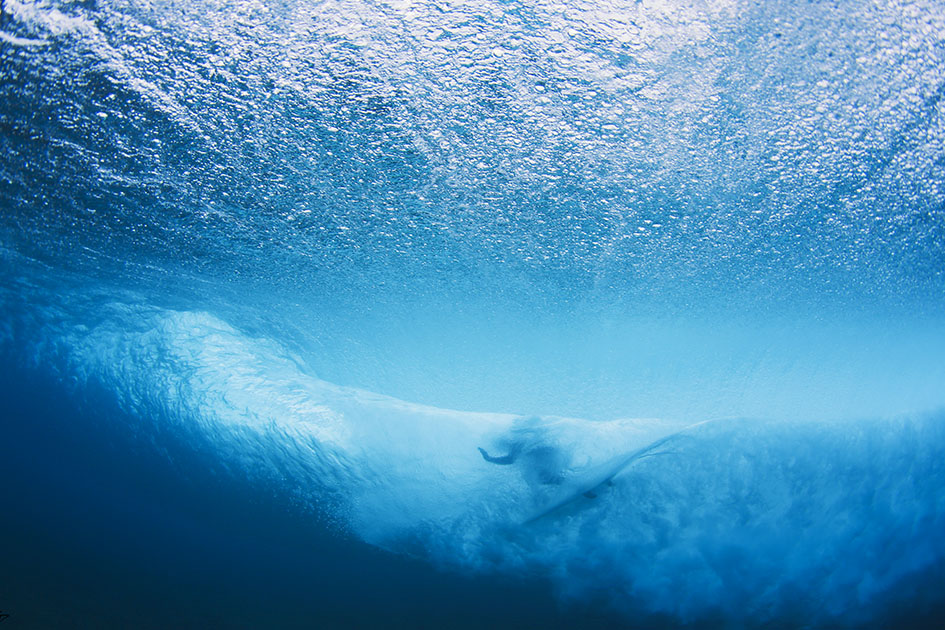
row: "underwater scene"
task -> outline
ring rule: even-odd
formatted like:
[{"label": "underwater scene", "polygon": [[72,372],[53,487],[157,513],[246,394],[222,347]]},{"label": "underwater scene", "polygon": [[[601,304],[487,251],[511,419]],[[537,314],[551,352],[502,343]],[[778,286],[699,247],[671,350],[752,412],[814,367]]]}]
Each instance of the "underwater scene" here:
[{"label": "underwater scene", "polygon": [[0,5],[0,628],[942,628],[945,618],[945,4],[939,0],[1,0]]}]

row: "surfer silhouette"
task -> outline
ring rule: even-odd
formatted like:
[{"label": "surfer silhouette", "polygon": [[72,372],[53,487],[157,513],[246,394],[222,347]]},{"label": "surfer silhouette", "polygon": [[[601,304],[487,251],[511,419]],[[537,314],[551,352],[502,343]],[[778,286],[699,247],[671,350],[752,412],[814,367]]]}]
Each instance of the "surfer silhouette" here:
[{"label": "surfer silhouette", "polygon": [[483,447],[476,447],[485,461],[493,464],[505,466],[517,464],[525,478],[531,483],[540,485],[557,484],[561,482],[568,463],[568,456],[558,449],[547,445],[527,446],[519,442],[511,445],[507,454],[495,456],[489,454]]}]

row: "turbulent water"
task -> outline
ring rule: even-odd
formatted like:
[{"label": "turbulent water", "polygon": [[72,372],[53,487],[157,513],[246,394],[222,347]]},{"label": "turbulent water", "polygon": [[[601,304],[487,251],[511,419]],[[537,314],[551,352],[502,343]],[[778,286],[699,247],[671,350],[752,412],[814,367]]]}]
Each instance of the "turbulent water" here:
[{"label": "turbulent water", "polygon": [[945,604],[945,5],[938,2],[472,1],[468,2],[4,0],[0,22],[0,622],[10,627],[430,627],[941,627]]}]

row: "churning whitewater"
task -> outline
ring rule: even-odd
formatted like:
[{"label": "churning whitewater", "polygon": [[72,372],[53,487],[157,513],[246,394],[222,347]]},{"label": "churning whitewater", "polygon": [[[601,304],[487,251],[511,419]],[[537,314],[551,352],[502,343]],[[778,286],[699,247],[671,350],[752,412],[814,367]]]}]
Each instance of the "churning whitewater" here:
[{"label": "churning whitewater", "polygon": [[[31,295],[31,310],[5,322],[2,341],[7,351],[14,345],[33,369],[52,370],[73,389],[102,388],[110,393],[143,434],[167,430],[200,437],[247,482],[281,483],[282,491],[321,508],[333,526],[389,551],[417,555],[442,567],[483,573],[536,572],[551,576],[559,593],[573,599],[591,593],[630,615],[664,613],[686,623],[717,615],[763,623],[779,619],[802,619],[810,625],[865,624],[890,605],[913,598],[914,581],[935,573],[945,560],[942,450],[945,446],[945,416],[942,412],[834,421],[715,420],[692,424],[655,419],[589,420],[456,411],[412,403],[319,379],[300,358],[274,340],[247,335],[207,312],[166,309],[146,304],[140,295],[82,297],[58,289],[54,303],[39,305],[51,296]],[[7,294],[6,313],[22,310]]]}]

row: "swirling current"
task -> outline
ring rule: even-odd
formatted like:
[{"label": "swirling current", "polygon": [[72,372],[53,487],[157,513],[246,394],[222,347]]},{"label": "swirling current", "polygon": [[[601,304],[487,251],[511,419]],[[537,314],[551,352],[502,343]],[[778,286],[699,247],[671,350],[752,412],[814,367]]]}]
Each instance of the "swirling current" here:
[{"label": "swirling current", "polygon": [[0,622],[12,628],[418,628],[941,627],[945,612],[945,16],[937,1],[828,2],[656,0],[557,1],[167,0],[3,0],[0,17]]}]

